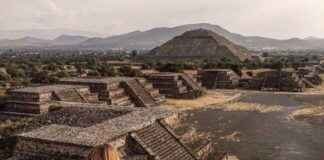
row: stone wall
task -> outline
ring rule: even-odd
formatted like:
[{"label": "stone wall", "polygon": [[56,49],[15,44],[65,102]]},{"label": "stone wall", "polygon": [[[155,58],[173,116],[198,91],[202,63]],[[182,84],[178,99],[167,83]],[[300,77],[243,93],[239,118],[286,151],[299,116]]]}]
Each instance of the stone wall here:
[{"label": "stone wall", "polygon": [[51,157],[63,157],[67,158],[70,157],[74,157],[77,159],[84,157],[87,157],[91,149],[90,147],[73,145],[63,144],[52,142],[48,142],[39,140],[35,140],[23,138],[18,138],[18,140],[14,151],[14,155],[23,156],[38,156],[43,155]]}]

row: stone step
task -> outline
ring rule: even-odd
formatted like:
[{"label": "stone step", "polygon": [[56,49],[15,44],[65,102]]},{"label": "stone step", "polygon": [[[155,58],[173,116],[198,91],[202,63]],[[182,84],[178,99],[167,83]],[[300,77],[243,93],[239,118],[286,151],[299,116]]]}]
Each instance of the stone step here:
[{"label": "stone step", "polygon": [[170,132],[159,123],[156,123],[152,125],[136,132],[138,138],[140,139],[141,143],[144,143],[146,149],[147,149],[151,150],[158,159],[163,160],[195,160],[195,156],[194,158],[182,145],[181,142],[174,137]]},{"label": "stone step", "polygon": [[125,83],[125,84],[129,90],[130,94],[136,102],[138,106],[143,107],[150,107],[156,105],[156,103],[154,99],[150,93],[142,86],[140,82],[135,79],[131,79],[133,80],[127,80]]}]

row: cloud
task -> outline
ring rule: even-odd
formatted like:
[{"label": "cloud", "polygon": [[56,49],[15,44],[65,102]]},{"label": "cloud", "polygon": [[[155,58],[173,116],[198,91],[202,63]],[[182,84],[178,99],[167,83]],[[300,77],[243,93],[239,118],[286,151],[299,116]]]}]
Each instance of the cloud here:
[{"label": "cloud", "polygon": [[0,30],[17,29],[48,28],[70,28],[82,30],[87,30],[109,34],[116,34],[136,30],[143,30],[155,27],[168,26],[173,26],[190,23],[208,22],[223,26],[229,30],[243,34],[266,36],[281,38],[293,37],[318,36],[324,37],[324,0],[274,0],[270,1],[266,0],[201,0],[197,1],[179,0],[107,0],[34,0],[30,1],[20,0],[0,0],[1,5],[0,8]]}]

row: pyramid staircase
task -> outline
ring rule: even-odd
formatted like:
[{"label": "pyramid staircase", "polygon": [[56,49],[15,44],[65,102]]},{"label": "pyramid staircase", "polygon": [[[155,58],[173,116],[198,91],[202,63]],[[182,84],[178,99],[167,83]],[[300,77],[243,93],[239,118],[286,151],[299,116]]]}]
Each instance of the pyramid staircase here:
[{"label": "pyramid staircase", "polygon": [[124,87],[135,102],[136,106],[141,107],[148,107],[157,106],[158,104],[155,100],[151,93],[147,91],[145,87],[136,79],[130,79],[125,81],[124,81],[123,85]]},{"label": "pyramid staircase", "polygon": [[189,89],[190,93],[191,91],[192,97],[193,98],[197,98],[203,94],[203,90],[200,83],[199,83],[191,77],[189,75],[182,73],[184,74],[180,74],[180,78]]},{"label": "pyramid staircase", "polygon": [[66,90],[58,92],[56,91],[53,92],[54,97],[59,101],[72,102],[78,102],[87,103],[87,99],[80,94],[76,89],[72,89],[70,90]]},{"label": "pyramid staircase", "polygon": [[305,84],[307,88],[315,88],[316,86],[308,80],[306,78],[302,78],[302,82]]},{"label": "pyramid staircase", "polygon": [[101,91],[99,94],[99,100],[102,101],[106,101],[107,103],[107,104],[111,105],[126,106],[130,106],[134,105],[132,102],[131,98],[128,96],[124,88],[121,86],[120,81],[116,81],[112,83],[107,87],[107,90]]},{"label": "pyramid staircase", "polygon": [[196,160],[196,158],[183,143],[179,141],[177,137],[163,124],[161,122],[157,122],[145,128],[131,134],[131,135],[147,152],[158,160]]},{"label": "pyramid staircase", "polygon": [[159,90],[154,88],[152,83],[149,83],[146,79],[142,78],[138,78],[137,80],[145,89],[154,99],[156,103],[160,104],[164,102],[165,100],[165,96],[161,95]]}]

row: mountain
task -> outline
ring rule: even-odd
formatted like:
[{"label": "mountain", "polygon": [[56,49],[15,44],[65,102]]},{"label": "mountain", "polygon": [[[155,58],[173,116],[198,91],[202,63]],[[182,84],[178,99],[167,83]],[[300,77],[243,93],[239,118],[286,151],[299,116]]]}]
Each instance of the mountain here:
[{"label": "mountain", "polygon": [[33,37],[41,39],[53,39],[61,35],[66,35],[64,34],[71,35],[75,35],[91,37],[99,37],[103,35],[97,33],[86,31],[77,30],[69,29],[30,29],[28,30],[0,30],[0,39],[19,39],[25,37]]},{"label": "mountain", "polygon": [[38,47],[48,46],[49,45],[51,41],[49,40],[41,39],[33,37],[26,37],[22,38],[14,40],[0,40],[0,47],[27,47],[31,46]]},{"label": "mountain", "polygon": [[[187,31],[198,29],[206,29],[214,32],[224,37],[238,45],[240,45],[252,50],[270,49],[287,50],[298,50],[313,49],[324,50],[324,39],[313,37],[309,37],[304,39],[296,38],[281,40],[257,36],[246,36],[231,32],[219,26],[206,23],[200,23],[198,24],[191,24],[174,27],[168,27],[156,28],[145,31],[137,31],[119,35],[104,38],[100,38],[98,34],[89,32],[68,30],[40,30],[18,31],[6,32],[0,31],[0,38],[17,37],[21,38],[22,37],[31,36],[40,39],[53,39],[61,35],[75,35],[89,37],[93,37],[88,39],[82,38],[77,38],[71,42],[67,42],[62,37],[53,43],[49,45],[74,45],[72,47],[101,49],[141,49],[150,50],[158,46],[159,46],[175,37],[180,35]],[[7,43],[9,40],[0,40],[0,47]],[[34,44],[41,47],[44,43]],[[62,38],[64,42],[59,41]],[[8,35],[4,37],[4,33]],[[45,46],[48,45],[45,41]]]},{"label": "mountain", "polygon": [[18,39],[12,40],[5,39],[1,40],[0,41],[0,47],[44,47],[64,46],[70,46],[77,45],[89,39],[88,37],[82,36],[64,35],[62,35],[52,40],[42,39],[37,38],[33,37],[26,37]]},{"label": "mountain", "polygon": [[144,32],[140,31],[131,32],[126,34],[105,38],[99,38],[90,39],[81,44],[81,45],[85,47],[106,48],[114,48],[135,49],[146,49],[148,50],[160,45],[171,39],[176,36],[183,34],[184,32],[201,28],[211,30],[219,34],[224,35],[228,35],[233,36],[227,33],[230,33],[219,26],[207,24],[193,24],[191,25],[186,25],[170,28],[165,27],[161,28],[155,28]]},{"label": "mountain", "polygon": [[220,60],[224,58],[229,59],[233,61],[242,61],[246,59],[250,58],[249,51],[245,48],[240,46],[233,43],[224,37],[209,30],[203,29],[198,29],[196,30],[188,31],[179,36],[176,37],[162,45],[152,50],[149,54],[150,55],[158,57],[175,58],[195,57],[197,58],[202,57],[206,58],[206,57]]},{"label": "mountain", "polygon": [[64,35],[62,35],[58,37],[51,41],[51,45],[76,45],[85,41],[89,39],[88,37],[82,36],[65,35]]},{"label": "mountain", "polygon": [[187,31],[198,29],[205,29],[210,30],[224,37],[237,44],[253,50],[268,49],[289,49],[293,50],[308,49],[320,49],[324,50],[324,39],[313,38],[311,39],[295,39],[281,40],[275,39],[256,36],[245,36],[235,33],[233,33],[219,26],[206,23],[202,23],[198,24],[191,24],[179,26],[171,28],[164,27],[162,28],[156,28],[146,31],[137,31],[121,35],[111,37],[103,38],[93,38],[80,44],[84,47],[103,48],[112,48],[135,49],[151,49],[162,44],[176,36],[180,35]]}]

